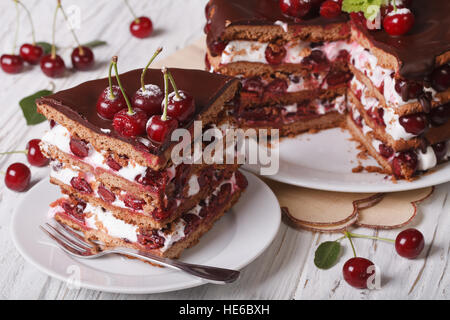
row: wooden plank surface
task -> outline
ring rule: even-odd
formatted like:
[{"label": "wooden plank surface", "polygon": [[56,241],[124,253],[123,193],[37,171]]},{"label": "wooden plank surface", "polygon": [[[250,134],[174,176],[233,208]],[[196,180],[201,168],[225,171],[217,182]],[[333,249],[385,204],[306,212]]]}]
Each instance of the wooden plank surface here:
[{"label": "wooden plank surface", "polygon": [[[276,239],[263,255],[243,270],[242,276],[237,283],[225,286],[208,285],[176,292],[148,295],[126,295],[106,293],[83,289],[75,290],[69,289],[66,284],[45,275],[23,260],[12,244],[9,227],[13,210],[24,195],[11,192],[0,183],[0,299],[137,299],[228,299],[393,299],[450,299],[450,273],[448,269],[450,242],[450,205],[447,199],[450,189],[450,183],[437,187],[434,195],[420,206],[420,213],[414,224],[426,236],[427,246],[421,258],[411,261],[398,257],[390,244],[365,240],[356,241],[357,250],[361,255],[371,259],[380,267],[383,278],[381,290],[353,290],[342,279],[340,270],[343,262],[352,255],[347,244],[340,263],[328,271],[321,271],[315,268],[313,262],[314,250],[320,242],[337,237],[295,230],[283,224]],[[202,34],[205,0],[150,0],[146,1],[130,0],[137,13],[149,15],[152,19],[155,27],[155,35],[149,39],[139,40],[131,37],[128,30],[130,15],[120,0],[63,0],[66,9],[75,4],[79,8],[81,15],[81,29],[77,31],[80,41],[86,42],[96,39],[107,40],[109,45],[95,49],[97,65],[93,71],[71,73],[63,79],[51,80],[43,75],[38,67],[34,67],[18,75],[7,75],[1,72],[0,101],[2,111],[0,119],[0,151],[24,149],[27,141],[32,138],[40,137],[49,126],[45,123],[28,128],[18,106],[18,101],[25,96],[50,86],[50,80],[55,83],[57,90],[65,89],[87,80],[105,76],[108,62],[112,55],[119,55],[119,69],[123,71],[142,67],[157,46],[164,45],[163,58],[197,40]],[[51,40],[51,22],[55,1],[21,0],[31,9],[37,31],[37,40]],[[1,1],[0,5],[2,26],[0,36],[2,53],[10,52],[14,33],[14,6],[12,1]],[[73,42],[69,32],[60,19],[58,24],[57,41],[60,52],[68,65]],[[5,171],[9,163],[24,160],[23,154],[0,157],[0,170]],[[31,41],[29,29],[23,13],[21,19],[20,43]],[[32,168],[33,183],[48,176],[48,169]],[[198,66],[196,55],[175,63],[187,67]],[[379,231],[380,236],[395,237],[397,231]],[[375,231],[361,229],[355,231],[375,235]]]}]

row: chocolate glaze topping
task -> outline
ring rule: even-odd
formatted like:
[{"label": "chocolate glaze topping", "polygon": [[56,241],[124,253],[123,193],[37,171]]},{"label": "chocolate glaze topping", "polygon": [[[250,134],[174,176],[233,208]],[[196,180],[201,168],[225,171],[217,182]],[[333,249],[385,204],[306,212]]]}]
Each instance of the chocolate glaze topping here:
[{"label": "chocolate glaze topping", "polygon": [[[107,135],[129,143],[142,149],[142,144],[135,138],[128,138],[121,135],[114,130],[111,120],[105,120],[98,115],[96,109],[96,105],[98,98],[103,90],[108,87],[108,79],[105,78],[96,80],[85,82],[77,86],[37,100],[37,103],[47,104],[55,108],[66,116],[99,134]],[[177,84],[178,89],[189,92],[194,98],[196,106],[195,120],[203,111],[208,109],[214,102],[231,84],[237,80],[230,77],[216,74],[212,74],[204,71],[170,68],[170,70]],[[120,75],[121,81],[130,99],[140,87],[140,76],[143,69],[137,69]],[[145,79],[145,84],[157,84],[164,92],[164,84],[163,75],[160,69],[149,69],[146,74]],[[150,148],[149,152],[155,154],[160,154],[167,146],[160,148]],[[107,129],[111,132],[106,133],[100,129]],[[113,84],[116,84],[114,77]],[[169,92],[174,91],[170,88]]]},{"label": "chocolate glaze topping", "polygon": [[214,10],[214,14],[211,20],[211,29],[207,36],[207,44],[209,45],[220,38],[227,26],[240,25],[272,25],[277,21],[281,21],[293,25],[324,25],[343,22],[348,20],[347,14],[343,14],[336,18],[329,19],[317,16],[300,20],[284,15],[280,9],[278,0],[210,0],[210,10]]},{"label": "chocolate glaze topping", "polygon": [[436,57],[450,50],[450,0],[428,0],[426,1],[414,0],[412,6],[412,11],[415,16],[415,21],[413,29],[405,35],[397,37],[391,36],[383,30],[370,31],[363,27],[359,28],[372,42],[375,46],[393,55],[399,60],[401,67],[399,71],[401,76],[407,79],[423,80],[426,76],[430,74],[435,67],[435,63]]}]

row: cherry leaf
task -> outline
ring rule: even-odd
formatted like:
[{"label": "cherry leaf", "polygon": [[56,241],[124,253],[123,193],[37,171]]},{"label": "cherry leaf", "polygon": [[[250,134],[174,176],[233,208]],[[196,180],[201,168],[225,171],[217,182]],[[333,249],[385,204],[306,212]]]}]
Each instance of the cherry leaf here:
[{"label": "cherry leaf", "polygon": [[49,54],[51,51],[51,44],[46,42],[38,42],[35,44],[39,46],[43,48],[44,54]]},{"label": "cherry leaf", "polygon": [[327,269],[331,268],[335,264],[338,259],[340,253],[341,247],[339,242],[335,241],[327,241],[320,244],[316,250],[315,255],[314,262],[317,267],[321,269]]},{"label": "cherry leaf", "polygon": [[19,104],[22,110],[24,116],[28,125],[35,125],[40,123],[46,120],[46,119],[43,115],[38,113],[37,110],[35,100],[44,96],[52,94],[53,92],[49,90],[42,90],[35,93],[20,100]]}]

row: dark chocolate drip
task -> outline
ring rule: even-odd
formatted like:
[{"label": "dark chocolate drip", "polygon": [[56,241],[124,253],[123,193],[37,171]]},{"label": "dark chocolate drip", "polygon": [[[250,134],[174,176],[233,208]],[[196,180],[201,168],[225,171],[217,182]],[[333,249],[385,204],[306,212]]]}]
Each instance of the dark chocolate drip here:
[{"label": "dark chocolate drip", "polygon": [[[38,102],[47,104],[55,108],[66,116],[99,134],[105,134],[129,143],[142,150],[143,145],[138,139],[125,137],[117,133],[112,126],[112,121],[103,119],[97,114],[96,105],[98,98],[101,93],[108,85],[108,78],[95,80],[86,82],[70,89],[61,91],[49,96],[39,99]],[[203,71],[171,68],[170,70],[177,84],[178,89],[184,90],[190,93],[194,98],[196,106],[195,120],[203,111],[208,109],[211,105],[226,89],[230,84],[236,80],[226,76],[211,73]],[[130,99],[140,87],[140,76],[143,69],[137,69],[120,75],[121,81]],[[146,84],[156,84],[164,91],[163,73],[157,69],[149,69],[146,74],[145,81]],[[148,150],[152,154],[160,154],[168,145],[160,147],[153,147]],[[105,129],[110,130],[110,133],[106,133],[100,129]],[[116,84],[115,78],[112,83]],[[192,125],[192,122],[186,126]]]},{"label": "dark chocolate drip", "polygon": [[359,29],[366,34],[375,46],[395,56],[398,60],[400,64],[400,75],[407,79],[423,80],[426,76],[430,74],[435,67],[436,57],[450,50],[450,0],[429,0],[425,1],[415,0],[412,5],[412,11],[415,16],[415,21],[413,29],[404,36],[394,37],[387,34],[384,30],[370,31],[363,27]]},{"label": "dark chocolate drip", "polygon": [[207,43],[209,47],[215,41],[219,40],[227,26],[240,25],[272,25],[277,21],[281,21],[293,25],[325,25],[344,22],[348,20],[348,17],[345,13],[335,18],[329,19],[316,15],[310,18],[306,18],[302,20],[292,18],[283,14],[279,6],[279,0],[211,0],[210,10],[213,14],[211,21],[211,29],[207,36]]}]

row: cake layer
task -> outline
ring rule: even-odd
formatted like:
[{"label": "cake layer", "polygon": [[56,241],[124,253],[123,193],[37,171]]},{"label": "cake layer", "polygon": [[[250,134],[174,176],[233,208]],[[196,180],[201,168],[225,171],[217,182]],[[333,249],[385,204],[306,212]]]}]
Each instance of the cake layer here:
[{"label": "cake layer", "polygon": [[[98,150],[108,150],[121,157],[132,159],[141,166],[150,167],[155,170],[163,169],[169,161],[172,148],[179,142],[170,141],[160,146],[153,145],[146,137],[128,138],[121,135],[115,131],[112,125],[112,121],[101,118],[96,111],[97,100],[103,90],[108,87],[108,78],[86,82],[78,86],[37,100],[37,109],[43,115],[68,129],[73,137],[90,142]],[[203,126],[213,123],[219,122],[223,106],[227,102],[234,99],[240,82],[233,78],[196,70],[171,69],[172,74],[176,81],[178,89],[188,91],[194,98],[196,110],[193,119],[183,126],[191,132],[192,139],[195,139],[193,121],[197,120],[202,121]],[[135,93],[140,87],[140,81],[141,69],[125,73],[120,76],[126,92],[130,95]],[[148,70],[145,80],[147,84],[155,84],[162,88],[164,87],[162,74],[160,70]]]},{"label": "cake layer", "polygon": [[204,201],[164,228],[160,229],[145,229],[126,221],[116,218],[113,213],[104,208],[80,201],[73,198],[63,198],[53,203],[49,213],[57,220],[75,229],[82,231],[87,239],[102,241],[107,246],[123,246],[141,250],[164,257],[178,258],[183,250],[196,244],[201,236],[211,228],[214,222],[218,219],[236,203],[247,184],[246,178],[241,175],[239,185],[228,182],[223,183]]},{"label": "cake layer", "polygon": [[50,182],[61,187],[63,193],[74,196],[85,201],[102,206],[113,212],[118,218],[127,219],[138,225],[154,228],[160,228],[179,217],[186,210],[193,207],[200,201],[206,198],[214,189],[218,185],[223,181],[231,178],[237,168],[232,166],[226,169],[215,169],[212,167],[206,168],[188,178],[180,177],[180,183],[177,183],[177,190],[169,197],[165,197],[161,205],[157,207],[147,201],[149,200],[144,193],[135,193],[127,191],[116,185],[110,183],[104,179],[95,176],[87,172],[79,171],[72,167],[64,166],[58,163],[52,162],[52,169],[50,175]]},{"label": "cake layer", "polygon": [[425,150],[417,149],[411,149],[400,152],[396,152],[374,136],[371,130],[360,116],[356,108],[352,113],[351,108],[347,118],[347,128],[355,139],[361,143],[371,156],[375,158],[386,174],[393,175],[398,178],[410,179],[417,175],[433,168],[438,164],[447,161],[450,157],[450,140],[442,141],[429,146]]},{"label": "cake layer", "polygon": [[349,29],[346,23],[348,19],[347,15],[343,14],[335,18],[329,19],[320,16],[312,17],[306,17],[303,19],[295,19],[282,14],[278,1],[243,0],[211,0],[207,7],[207,25],[205,29],[207,32],[207,43],[209,48],[213,48],[220,42],[234,40],[253,40],[263,42],[267,42],[278,39],[286,41],[299,40],[319,42],[317,41],[329,41],[343,39],[347,38],[349,34]]},{"label": "cake layer", "polygon": [[[416,114],[400,116],[391,108],[384,108],[376,97],[370,95],[370,92],[366,86],[354,78],[351,83],[351,88],[348,93],[348,105],[354,105],[365,120],[367,124],[374,132],[378,139],[382,140],[396,151],[400,151],[423,146],[426,141],[433,143],[450,138],[450,121],[447,120],[438,126],[433,125],[433,112],[428,115],[422,114]],[[418,134],[410,129],[407,131],[409,118],[415,121],[418,119],[425,119],[423,125],[424,126],[423,133]],[[444,110],[447,110],[447,106],[443,106]]]}]

